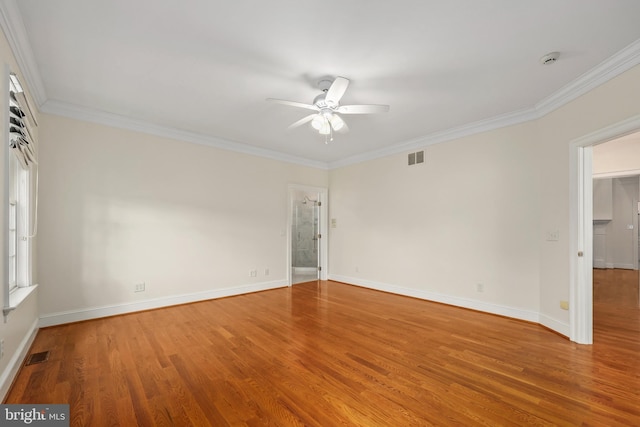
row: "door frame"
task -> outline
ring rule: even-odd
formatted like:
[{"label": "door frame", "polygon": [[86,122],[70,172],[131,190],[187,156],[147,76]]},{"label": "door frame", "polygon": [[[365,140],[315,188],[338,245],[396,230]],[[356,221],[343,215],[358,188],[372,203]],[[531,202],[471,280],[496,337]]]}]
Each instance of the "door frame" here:
[{"label": "door frame", "polygon": [[320,280],[327,280],[328,274],[328,189],[324,187],[318,187],[295,184],[288,184],[287,222],[286,241],[287,246],[286,251],[286,260],[287,264],[286,269],[288,286],[292,286],[292,282],[293,278],[291,273],[292,265],[292,243],[293,236],[292,232],[293,218],[292,212],[295,199],[295,192],[300,191],[319,194],[320,209],[319,234],[321,234],[319,251],[320,257]]},{"label": "door frame", "polygon": [[570,340],[582,344],[593,344],[593,285],[592,281],[593,269],[593,181],[592,162],[593,146],[606,142],[640,131],[640,114],[570,141],[570,251],[569,255],[570,265]]}]

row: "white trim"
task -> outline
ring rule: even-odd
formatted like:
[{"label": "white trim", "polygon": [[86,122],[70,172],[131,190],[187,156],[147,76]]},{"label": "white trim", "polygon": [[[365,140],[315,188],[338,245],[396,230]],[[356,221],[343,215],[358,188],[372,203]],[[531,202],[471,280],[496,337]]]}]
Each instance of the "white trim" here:
[{"label": "white trim", "polygon": [[311,267],[295,267],[294,265],[293,269],[294,273],[301,274],[317,272],[317,268]]},{"label": "white trim", "polygon": [[4,33],[14,55],[19,68],[24,76],[27,85],[37,105],[43,104],[47,99],[46,93],[44,87],[27,34],[21,14],[15,0],[0,0],[0,26]]},{"label": "white trim", "polygon": [[329,279],[340,282],[399,295],[407,296],[416,298],[484,312],[537,323],[541,323],[539,313],[533,311],[475,300],[416,289],[403,287],[384,283],[345,276],[337,275],[330,275]]},{"label": "white trim", "polygon": [[458,139],[468,136],[514,125],[534,120],[539,117],[535,109],[527,109],[518,111],[511,112],[489,118],[431,134],[381,149],[339,160],[329,164],[329,169],[335,169],[353,164],[401,153],[408,151],[418,150],[425,147]]},{"label": "white trim", "polygon": [[40,315],[39,326],[44,327],[105,317],[124,314],[176,305],[209,300],[280,288],[287,286],[287,282],[283,280],[273,281],[227,288],[216,289],[200,292],[163,297],[154,299],[88,308],[79,310],[74,310]]},{"label": "white trim", "polygon": [[[640,130],[640,114],[572,140],[569,145],[570,196],[570,246],[569,250],[570,274],[570,339],[580,344],[591,344],[593,340],[593,311],[592,277],[593,261],[592,257],[593,235],[592,206],[593,202],[592,187],[593,178],[592,171],[592,151],[590,147],[625,136]],[[577,251],[583,251],[584,257],[577,257]]]},{"label": "white trim", "polygon": [[[3,148],[0,148],[3,152],[4,180],[2,188],[3,232],[3,243],[4,253],[2,261],[4,272],[2,276],[3,309],[10,308],[10,295],[11,287],[10,282],[11,280],[9,271],[10,267],[9,255],[10,251],[9,233],[10,223],[9,225],[10,211],[9,201],[10,195],[10,151],[8,141],[10,140],[9,131],[10,126],[4,126],[4,131],[2,141]],[[3,81],[0,85],[3,94],[0,98],[3,105],[0,109],[3,118],[9,118],[9,89],[10,85],[9,80],[10,70],[9,65],[5,63],[4,66]]]},{"label": "white trim", "polygon": [[640,176],[640,169],[633,169],[631,170],[627,170],[610,172],[596,173],[593,174],[593,179],[617,178]]},{"label": "white trim", "polygon": [[116,128],[130,130],[162,137],[241,153],[320,169],[327,169],[326,163],[303,158],[276,151],[205,135],[194,132],[158,125],[112,113],[101,111],[53,100],[48,100],[40,106],[42,112],[82,121],[94,123]]},{"label": "white trim", "polygon": [[608,267],[608,263],[607,265],[606,260],[599,258],[594,258],[593,263],[593,268],[600,269],[607,269]]},{"label": "white trim", "polygon": [[630,264],[624,263],[620,263],[618,264],[614,264],[612,268],[615,269],[638,270],[636,269],[638,269],[636,265],[632,263]]},{"label": "white trim", "polygon": [[22,365],[22,363],[28,352],[35,338],[38,331],[38,320],[36,319],[31,326],[16,350],[13,355],[13,356],[0,376],[0,395],[3,401],[11,386],[13,381]]},{"label": "white trim", "polygon": [[638,114],[606,127],[595,131],[575,139],[571,141],[571,145],[577,147],[585,147],[595,145],[624,137],[634,133],[640,131],[640,114]]},{"label": "white trim", "polygon": [[539,324],[568,338],[570,334],[570,325],[552,318],[541,313],[539,316]]},{"label": "white trim", "polygon": [[563,87],[559,90],[536,104],[535,108],[539,116],[541,117],[561,107],[621,74],[640,64],[640,39],[638,39],[615,54]]},{"label": "white trim", "polygon": [[38,285],[34,284],[29,286],[19,286],[12,289],[9,294],[9,298],[8,303],[3,308],[3,313],[5,317],[12,311],[19,307],[22,302],[24,301],[37,289]]}]

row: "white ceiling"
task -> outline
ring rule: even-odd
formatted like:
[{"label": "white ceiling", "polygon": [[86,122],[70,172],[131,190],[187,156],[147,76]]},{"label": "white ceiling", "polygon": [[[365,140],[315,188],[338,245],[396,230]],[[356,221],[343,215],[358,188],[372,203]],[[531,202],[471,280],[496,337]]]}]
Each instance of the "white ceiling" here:
[{"label": "white ceiling", "polygon": [[[405,0],[387,1],[343,0],[306,1],[296,0],[173,1],[161,0],[2,0],[3,14],[9,17],[14,46],[38,104],[44,111],[114,122],[123,118],[121,125],[183,135],[187,139],[318,165],[330,166],[422,145],[457,134],[534,117],[566,97],[580,95],[580,91],[640,62],[640,2],[636,0],[549,0],[524,1],[502,0]],[[389,114],[345,117],[351,132],[337,135],[329,145],[307,125],[288,132],[286,127],[310,112],[264,101],[268,96],[308,103],[320,92],[314,84],[324,75],[343,76],[352,81],[341,103],[346,104],[367,103],[392,105]],[[550,51],[561,51],[561,59],[552,66],[541,66],[539,58]]]}]

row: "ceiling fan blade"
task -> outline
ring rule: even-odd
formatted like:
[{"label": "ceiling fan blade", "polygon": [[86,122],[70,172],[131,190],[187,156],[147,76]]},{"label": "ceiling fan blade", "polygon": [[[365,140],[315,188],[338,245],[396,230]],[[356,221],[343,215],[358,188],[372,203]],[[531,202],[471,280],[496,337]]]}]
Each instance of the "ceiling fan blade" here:
[{"label": "ceiling fan blade", "polygon": [[380,113],[384,113],[389,111],[390,107],[389,105],[344,105],[337,108],[336,112],[343,114],[365,114]]},{"label": "ceiling fan blade", "polygon": [[289,126],[288,127],[289,130],[300,126],[306,123],[311,121],[313,118],[317,116],[317,114],[311,114],[297,121]]},{"label": "ceiling fan blade", "polygon": [[318,107],[314,105],[301,103],[299,102],[284,100],[271,98],[267,98],[267,101],[279,103],[285,105],[302,108],[308,109],[316,111],[319,111]]},{"label": "ceiling fan blade", "polygon": [[344,94],[349,84],[349,80],[343,77],[338,76],[333,82],[329,88],[326,94],[325,100],[328,104],[332,104],[337,105]]}]

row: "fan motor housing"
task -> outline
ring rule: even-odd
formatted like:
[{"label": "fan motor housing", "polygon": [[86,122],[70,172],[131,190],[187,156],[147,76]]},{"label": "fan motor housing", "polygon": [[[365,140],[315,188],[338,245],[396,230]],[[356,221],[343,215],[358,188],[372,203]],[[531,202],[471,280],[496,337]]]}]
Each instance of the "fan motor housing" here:
[{"label": "fan motor housing", "polygon": [[331,86],[333,82],[333,80],[332,80],[324,78],[320,80],[319,80],[317,85],[319,89],[326,93]]}]

